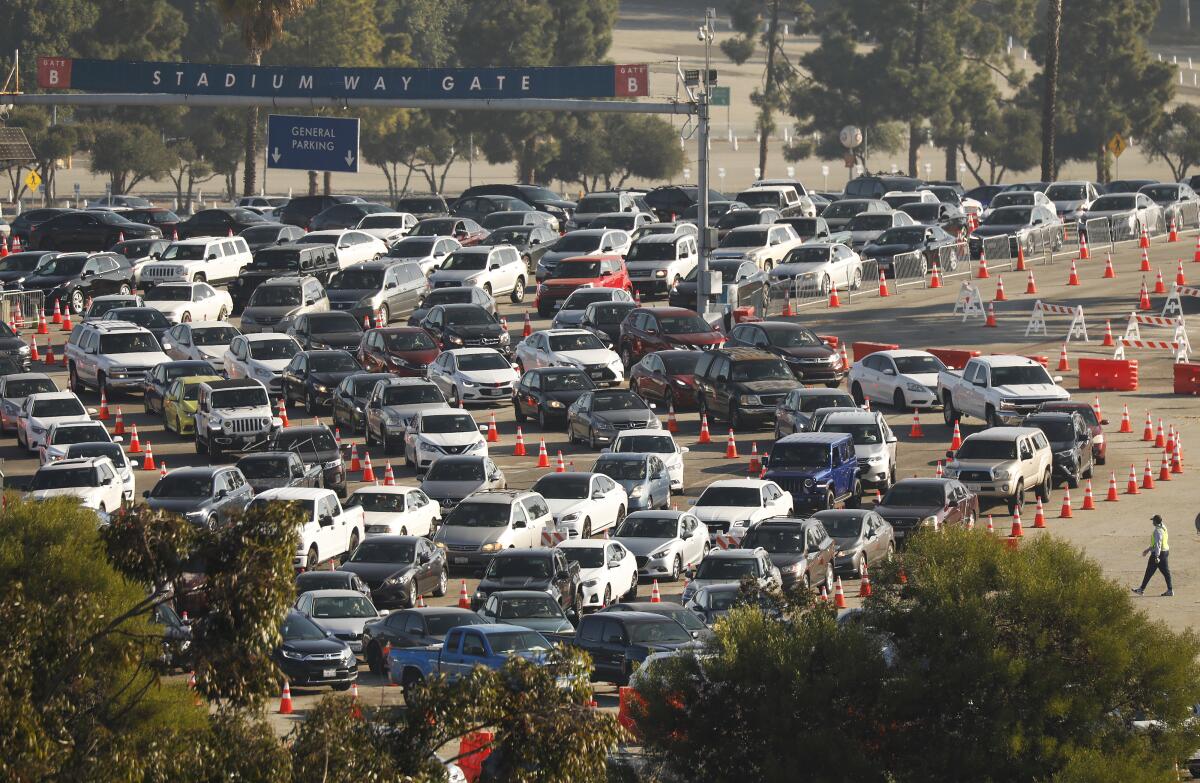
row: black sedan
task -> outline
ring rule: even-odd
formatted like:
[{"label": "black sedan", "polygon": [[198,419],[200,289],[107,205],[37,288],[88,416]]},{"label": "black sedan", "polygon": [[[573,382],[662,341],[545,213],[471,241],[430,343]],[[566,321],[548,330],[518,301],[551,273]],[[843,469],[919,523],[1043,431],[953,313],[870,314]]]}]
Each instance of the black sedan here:
[{"label": "black sedan", "polygon": [[0,259],[0,286],[8,290],[15,290],[20,288],[22,283],[26,277],[30,276],[39,263],[49,256],[58,254],[54,251],[26,251],[11,254]]},{"label": "black sedan", "polygon": [[335,491],[343,499],[347,493],[347,477],[343,458],[333,433],[327,426],[326,425],[292,426],[285,429],[277,429],[267,444],[266,451],[290,451],[299,455],[307,466],[320,466],[323,474],[324,487]]},{"label": "black sedan", "polygon": [[303,348],[309,350],[338,349],[356,351],[362,340],[363,328],[355,316],[347,312],[316,312],[302,315],[296,318],[287,333],[295,338]]},{"label": "black sedan", "polygon": [[31,229],[59,215],[78,211],[73,209],[63,208],[38,208],[24,211],[11,221],[10,228],[12,237],[20,240],[24,243],[28,244],[30,237]]},{"label": "black sedan", "polygon": [[356,228],[365,215],[392,211],[390,207],[380,204],[361,201],[357,202],[335,204],[326,208],[314,216],[309,223],[309,227],[312,231]]},{"label": "black sedan", "polygon": [[354,590],[370,598],[372,593],[366,583],[356,574],[344,571],[305,571],[296,575],[295,585],[297,597],[308,591],[333,589],[346,590]]},{"label": "black sedan", "polygon": [[334,426],[343,430],[349,435],[362,433],[365,428],[365,407],[367,399],[377,383],[392,377],[390,373],[376,373],[358,372],[344,378],[332,392],[330,404]]},{"label": "black sedan", "polygon": [[611,443],[620,431],[628,429],[658,428],[659,422],[649,403],[637,395],[627,390],[614,389],[585,392],[567,411],[567,430],[570,443],[587,442],[594,451],[598,451],[601,444]]},{"label": "black sedan", "polygon": [[[939,226],[916,225],[895,227],[888,229],[865,245],[860,253],[864,260],[870,259],[876,261],[881,271],[885,271],[889,280],[895,280],[898,274],[905,279],[923,277],[936,262],[943,266],[942,272],[952,272],[956,270],[959,262],[956,239]],[[895,256],[908,253],[920,253],[920,261],[897,268],[894,262]],[[946,259],[940,260],[943,252],[947,252]],[[942,248],[953,248],[946,251]]]},{"label": "black sedan", "polygon": [[349,645],[323,630],[310,620],[295,610],[289,610],[281,629],[282,641],[274,653],[273,659],[288,681],[297,685],[330,685],[336,690],[347,691],[356,680],[358,674],[356,657]]},{"label": "black sedan", "polygon": [[[653,189],[644,196],[645,201],[657,215],[659,220],[666,222],[673,222],[691,206],[698,203],[698,187],[694,185],[665,185]],[[729,201],[726,196],[716,191],[709,190],[709,201]]]},{"label": "black sedan", "polygon": [[301,227],[276,223],[267,223],[252,226],[241,231],[240,236],[245,239],[252,253],[268,246],[288,244],[303,236],[305,232]]},{"label": "black sedan", "polygon": [[174,325],[160,311],[147,307],[118,307],[105,312],[100,320],[117,320],[132,323],[147,329],[161,342],[163,333]]},{"label": "black sedan", "polygon": [[21,284],[25,290],[41,290],[44,294],[47,308],[52,309],[52,302],[59,301],[74,314],[83,314],[88,299],[107,294],[130,294],[134,286],[134,273],[127,258],[114,253],[87,254],[83,253],[68,253],[45,258],[38,266]]},{"label": "black sedan", "polygon": [[464,347],[493,347],[508,357],[512,354],[507,332],[502,330],[497,316],[478,304],[451,304],[433,306],[419,325],[426,330],[443,351]]},{"label": "black sedan", "polygon": [[[710,271],[722,273],[722,285],[738,284],[739,305],[755,295],[761,295],[762,291],[768,287],[768,275],[753,262],[737,259],[713,260],[709,265]],[[681,281],[672,286],[669,293],[668,302],[671,307],[695,308],[697,301],[697,266]]]},{"label": "black sedan", "polygon": [[427,607],[393,612],[386,617],[365,624],[363,632],[363,650],[366,661],[372,673],[384,674],[383,652],[386,647],[399,648],[422,647],[440,644],[451,629],[463,626],[486,624],[482,618],[472,610],[455,607]]},{"label": "black sedan", "polygon": [[245,208],[234,207],[202,210],[176,225],[179,239],[195,237],[236,235],[250,227],[264,224],[268,221],[256,212]]},{"label": "black sedan", "polygon": [[28,242],[28,249],[75,251],[99,251],[108,249],[118,242],[130,239],[161,238],[160,230],[150,225],[134,223],[115,212],[97,210],[93,211],[72,211],[63,213],[38,224],[31,230]]},{"label": "black sedan", "polygon": [[590,303],[585,310],[579,326],[593,332],[610,348],[619,342],[621,324],[630,312],[640,306],[637,302],[623,302],[606,301]]},{"label": "black sedan", "polygon": [[544,225],[521,225],[497,228],[485,239],[478,244],[483,245],[511,245],[517,249],[523,260],[530,269],[534,269],[541,257],[558,237],[557,233]]},{"label": "black sedan", "polygon": [[284,404],[303,403],[307,413],[315,415],[330,404],[334,389],[348,376],[363,370],[352,354],[344,350],[311,350],[297,352],[282,373],[281,382]]},{"label": "black sedan", "polygon": [[438,597],[446,595],[448,580],[448,568],[443,550],[433,546],[427,538],[416,536],[378,535],[361,542],[339,569],[353,572],[365,581],[371,590],[372,600],[378,606],[417,607],[418,597],[428,594]]},{"label": "black sedan", "polygon": [[180,360],[158,364],[147,373],[143,386],[143,398],[144,412],[150,414],[163,411],[163,401],[167,389],[176,378],[190,376],[212,376],[213,368],[209,362],[201,360]]},{"label": "black sedan", "polygon": [[528,370],[513,389],[513,405],[516,422],[524,422],[529,417],[536,417],[542,430],[546,430],[551,423],[562,423],[566,421],[568,408],[584,393],[597,388],[584,371],[572,367],[549,367]]},{"label": "black sedan", "polygon": [[938,226],[952,236],[959,237],[964,235],[967,227],[967,219],[966,214],[961,207],[946,203],[912,202],[900,206],[900,211],[904,212],[914,219],[916,223],[928,226]]}]

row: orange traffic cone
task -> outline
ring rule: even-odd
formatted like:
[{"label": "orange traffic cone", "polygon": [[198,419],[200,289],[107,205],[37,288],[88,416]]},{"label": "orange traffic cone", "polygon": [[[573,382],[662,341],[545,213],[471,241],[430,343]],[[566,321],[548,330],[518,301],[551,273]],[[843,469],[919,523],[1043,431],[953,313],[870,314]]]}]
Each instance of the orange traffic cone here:
[{"label": "orange traffic cone", "polygon": [[1081,510],[1095,510],[1095,502],[1093,492],[1091,479],[1088,479],[1085,488],[1084,500],[1081,506]]},{"label": "orange traffic cone", "polygon": [[994,301],[1007,301],[1007,297],[1004,288],[1002,275],[997,274],[997,283],[993,302]]},{"label": "orange traffic cone", "polygon": [[1128,406],[1128,404],[1124,404],[1121,422],[1118,432],[1123,433],[1132,433],[1132,426]]},{"label": "orange traffic cone", "polygon": [[383,483],[384,486],[395,486],[395,479],[393,469],[390,463],[390,459],[385,462],[385,467]]},{"label": "orange traffic cone", "polygon": [[1164,294],[1167,292],[1164,280],[1160,268],[1156,272],[1156,280],[1153,293],[1158,294]]},{"label": "orange traffic cone", "polygon": [[835,578],[834,601],[835,608],[842,609],[848,608],[841,579],[840,576]]},{"label": "orange traffic cone", "polygon": [[1146,249],[1150,248],[1150,239],[1147,228],[1143,224],[1139,241],[1139,247]]},{"label": "orange traffic cone", "polygon": [[426,604],[423,598],[423,594],[419,594],[418,596],[416,608],[427,608]]},{"label": "orange traffic cone", "polygon": [[557,460],[555,468],[555,473],[562,473],[566,472],[566,466],[561,449],[557,453]]},{"label": "orange traffic cone", "polygon": [[471,607],[470,597],[469,597],[465,580],[463,579],[460,586],[460,591],[458,601],[458,607],[464,609],[470,609]]},{"label": "orange traffic cone", "polygon": [[872,593],[870,580],[867,566],[865,561],[862,566],[861,573],[859,593],[859,597],[870,597]]},{"label": "orange traffic cone", "polygon": [[166,464],[165,460],[159,462],[159,472],[160,478],[165,477],[168,473],[167,463]]},{"label": "orange traffic cone", "polygon": [[[939,266],[935,260],[932,270],[931,278],[929,288],[941,288],[942,284]],[[1200,260],[1200,243],[1198,243],[1197,260]]]},{"label": "orange traffic cone", "polygon": [[1174,452],[1175,436],[1175,429],[1173,424],[1168,426],[1165,447],[1168,452]]},{"label": "orange traffic cone", "polygon": [[988,310],[986,320],[984,324],[985,328],[997,328],[997,322],[994,309],[994,302],[988,302]]},{"label": "orange traffic cone", "polygon": [[1200,236],[1198,234],[1194,254],[1194,262],[1200,262]]},{"label": "orange traffic cone", "polygon": [[725,457],[727,459],[736,459],[738,456],[735,439],[734,430],[730,427],[728,434]]},{"label": "orange traffic cone", "polygon": [[1064,489],[1064,496],[1059,518],[1072,518],[1073,516],[1072,506],[1069,488]]},{"label": "orange traffic cone", "polygon": [[979,262],[976,275],[977,279],[986,279],[990,277],[985,254],[982,244],[981,243]]},{"label": "orange traffic cone", "polygon": [[879,289],[878,293],[881,298],[890,296],[887,286],[886,275],[886,269],[879,269]]},{"label": "orange traffic cone", "polygon": [[278,402],[277,409],[278,417],[281,422],[281,426],[285,428],[289,426],[289,422],[287,414],[286,403],[281,397]]},{"label": "orange traffic cone", "polygon": [[522,334],[523,337],[529,337],[532,333],[532,327],[528,310],[524,317],[524,322]]},{"label": "orange traffic cone", "polygon": [[652,583],[651,599],[649,600],[653,603],[660,603],[662,599],[660,589],[656,579]]},{"label": "orange traffic cone", "polygon": [[1187,284],[1182,259],[1179,258],[1175,283],[1180,286],[1184,286]]},{"label": "orange traffic cone", "polygon": [[148,441],[145,450],[145,455],[142,467],[143,470],[147,471],[151,471],[156,469],[152,451],[152,446]]},{"label": "orange traffic cone", "polygon": [[1131,464],[1125,495],[1135,495],[1140,494],[1140,490],[1137,478],[1136,469],[1135,465]]},{"label": "orange traffic cone", "polygon": [[[1069,277],[1067,285],[1070,286],[1079,286],[1081,285],[1075,261],[1073,258],[1071,265]],[[1086,247],[1086,245],[1081,247]]]},{"label": "orange traffic cone", "polygon": [[123,410],[118,406],[116,410],[116,415],[115,417],[113,435],[125,435],[125,429],[123,419]]},{"label": "orange traffic cone", "polygon": [[1017,271],[1025,271],[1026,267],[1023,246],[1019,241],[1017,244],[1017,255],[1014,269]]},{"label": "orange traffic cone", "polygon": [[909,436],[911,438],[923,438],[924,435],[918,410],[914,409],[913,418],[913,423],[910,429]]},{"label": "orange traffic cone", "polygon": [[100,404],[97,419],[103,421],[109,419],[110,415],[106,397],[106,391],[102,385],[100,392]]},{"label": "orange traffic cone", "polygon": [[701,423],[698,443],[706,444],[711,442],[711,437],[706,412],[702,412],[701,417]]},{"label": "orange traffic cone", "polygon": [[1171,474],[1183,474],[1183,456],[1181,439],[1177,438],[1176,443],[1176,447],[1172,457]]},{"label": "orange traffic cone", "polygon": [[[1170,452],[1163,450],[1159,473],[1159,481],[1170,481],[1171,477],[1170,460],[1169,456]],[[1149,476],[1150,466],[1149,460],[1147,460],[1147,476]]]},{"label": "orange traffic cone", "polygon": [[1103,347],[1111,347],[1115,346],[1115,342],[1111,326],[1111,321],[1106,320],[1106,329],[1102,344]]},{"label": "orange traffic cone", "polygon": [[749,458],[748,473],[753,476],[761,472],[762,466],[761,464],[757,447],[757,442],[752,442],[752,450]]},{"label": "orange traffic cone", "polygon": [[490,415],[490,419],[488,427],[487,438],[487,442],[492,443],[496,443],[500,441],[494,411]]},{"label": "orange traffic cone", "polygon": [[41,360],[37,343],[36,336],[30,339],[30,360],[33,361],[40,362]]},{"label": "orange traffic cone", "polygon": [[1112,258],[1110,253],[1106,253],[1106,263],[1102,278],[1105,279],[1116,279],[1116,274],[1114,266],[1113,268]]},{"label": "orange traffic cone", "polygon": [[517,430],[516,442],[514,448],[513,456],[525,456],[527,455],[522,428],[518,425]]},{"label": "orange traffic cone", "polygon": [[1154,444],[1155,448],[1161,449],[1166,447],[1163,423],[1163,420],[1159,417],[1157,430],[1155,435]]},{"label": "orange traffic cone", "polygon": [[1034,295],[1038,293],[1034,274],[1031,268],[1028,273],[1027,284],[1025,294],[1030,295]]},{"label": "orange traffic cone", "polygon": [[967,530],[972,532],[975,528],[975,521],[973,516],[967,518]]},{"label": "orange traffic cone", "polygon": [[673,400],[669,401],[668,420],[668,425],[667,427],[668,431],[674,434],[678,432],[678,426],[675,408],[674,407]]},{"label": "orange traffic cone", "polygon": [[961,448],[962,442],[959,421],[955,420],[950,448],[951,451],[956,451]]},{"label": "orange traffic cone", "polygon": [[356,681],[351,684],[351,716],[357,719],[361,719],[363,715],[359,701],[359,693],[357,683]]},{"label": "orange traffic cone", "polygon": [[1070,371],[1071,369],[1067,349],[1067,344],[1065,341],[1061,347],[1059,360],[1057,366],[1057,371]]},{"label": "orange traffic cone", "polygon": [[1106,502],[1116,502],[1119,500],[1116,480],[1115,475],[1115,471],[1110,472],[1110,482],[1106,498]]},{"label": "orange traffic cone", "polygon": [[781,315],[785,317],[790,317],[794,315],[794,312],[792,308],[790,296],[790,287],[785,288],[785,303]]},{"label": "orange traffic cone", "polygon": [[131,424],[132,431],[129,449],[129,452],[134,454],[141,453],[141,446],[138,431],[135,423]]},{"label": "orange traffic cone", "polygon": [[1147,457],[1142,479],[1141,488],[1143,489],[1150,490],[1154,489],[1154,481],[1151,460]]},{"label": "orange traffic cone", "polygon": [[53,345],[48,340],[47,344],[47,348],[44,361],[46,366],[49,367],[53,366],[55,359],[53,351]]},{"label": "orange traffic cone", "polygon": [[993,535],[996,533],[994,525],[993,515],[989,514],[987,518],[987,524],[986,529],[988,534]]},{"label": "orange traffic cone", "polygon": [[1152,418],[1150,411],[1146,410],[1146,418],[1143,432],[1141,440],[1147,442],[1154,440],[1154,434]]},{"label": "orange traffic cone", "polygon": [[838,347],[839,349],[839,358],[841,363],[841,367],[847,369],[851,366],[845,342],[841,342]]},{"label": "orange traffic cone", "polygon": [[1046,528],[1046,523],[1043,502],[1040,496],[1037,500],[1035,515],[1033,527],[1036,528]]},{"label": "orange traffic cone", "polygon": [[935,478],[943,478],[944,476],[943,463],[941,459],[936,461]]},{"label": "orange traffic cone", "polygon": [[[58,325],[62,324],[61,300],[55,300],[54,309],[52,316],[52,323]],[[1200,256],[1200,249],[1197,250],[1198,256]],[[1198,248],[1200,248],[1200,244],[1198,244]]]},{"label": "orange traffic cone", "polygon": [[362,467],[357,448],[357,444],[352,443],[351,445],[349,470],[352,472],[357,472],[361,471]]},{"label": "orange traffic cone", "polygon": [[550,468],[550,463],[548,453],[544,437],[544,436],[540,438],[539,448],[538,461],[536,466],[540,468]]},{"label": "orange traffic cone", "polygon": [[1169,224],[1168,242],[1178,242],[1179,238],[1176,223],[1174,217],[1172,217]]},{"label": "orange traffic cone", "polygon": [[1139,271],[1144,272],[1148,272],[1152,271],[1147,250],[1143,249],[1141,253],[1141,261],[1139,267]]},{"label": "orange traffic cone", "polygon": [[831,308],[837,308],[841,306],[836,283],[831,288],[828,305]]},{"label": "orange traffic cone", "polygon": [[1148,311],[1153,309],[1144,278],[1143,279],[1139,294],[1139,300],[1138,309],[1142,311]]},{"label": "orange traffic cone", "polygon": [[1102,415],[1100,399],[1098,395],[1095,394],[1092,405],[1092,409],[1098,422],[1099,421],[1103,420],[1104,416]]},{"label": "orange traffic cone", "polygon": [[1019,506],[1013,515],[1010,533],[1010,538],[1019,538],[1023,537],[1023,529],[1020,514]]},{"label": "orange traffic cone", "polygon": [[293,713],[293,702],[289,683],[285,678],[278,711],[279,714],[288,715]]},{"label": "orange traffic cone", "polygon": [[826,588],[824,585],[820,589],[818,599],[821,603],[826,604],[829,600]]},{"label": "orange traffic cone", "polygon": [[1079,260],[1086,260],[1090,259],[1090,254],[1086,234],[1081,234],[1079,238],[1079,249],[1078,256]]},{"label": "orange traffic cone", "polygon": [[364,460],[362,481],[367,482],[375,482],[377,479],[374,473],[369,451],[364,447]]},{"label": "orange traffic cone", "polygon": [[62,327],[62,331],[69,332],[73,330],[73,325],[71,321],[71,315],[70,308],[68,308],[65,313],[63,317]]}]

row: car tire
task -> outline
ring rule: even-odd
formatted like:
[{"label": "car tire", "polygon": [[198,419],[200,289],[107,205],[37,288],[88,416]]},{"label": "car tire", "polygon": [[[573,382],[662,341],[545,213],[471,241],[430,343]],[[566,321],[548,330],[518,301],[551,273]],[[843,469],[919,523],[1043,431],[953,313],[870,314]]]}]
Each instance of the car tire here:
[{"label": "car tire", "polygon": [[189,323],[192,321],[192,317],[190,311],[185,311],[180,317],[180,323]]},{"label": "car tire", "polygon": [[387,326],[390,322],[390,309],[386,303],[380,305],[379,312],[380,315],[379,320],[381,326]]},{"label": "car tire", "polygon": [[857,381],[851,384],[851,390],[850,388],[851,395],[857,406],[862,407],[865,402],[865,396],[860,384]]},{"label": "car tire", "polygon": [[863,488],[861,482],[856,479],[852,488],[850,496],[846,500],[844,505],[848,508],[857,508],[861,507],[862,501],[862,494]]},{"label": "car tire", "polygon": [[407,604],[409,608],[414,608],[417,606],[418,596],[416,581],[414,579],[410,581],[406,596]]},{"label": "car tire", "polygon": [[834,568],[833,568],[832,562],[827,563],[823,583],[827,590],[832,593],[835,580]]},{"label": "car tire", "polygon": [[315,543],[309,547],[307,554],[306,567],[309,571],[314,570],[319,563],[319,551]]},{"label": "car tire", "polygon": [[994,407],[989,405],[985,409],[985,420],[989,428],[994,427],[999,427],[1003,426],[1003,422],[999,417]]},{"label": "car tire", "polygon": [[1023,480],[1018,480],[1013,496],[1008,501],[1008,511],[1010,515],[1017,513],[1023,504],[1024,500],[1024,494],[1025,490]]},{"label": "car tire", "polygon": [[128,295],[132,292],[130,286],[126,283],[122,283],[119,289],[119,295]]},{"label": "car tire", "polygon": [[1049,503],[1052,485],[1052,474],[1048,470],[1039,484],[1035,489],[1035,497],[1045,503]]},{"label": "car tire", "polygon": [[906,400],[903,391],[899,388],[895,390],[893,398],[893,408],[900,413],[906,410]]},{"label": "car tire", "polygon": [[635,573],[630,588],[624,595],[623,598],[628,599],[636,598],[638,594],[639,582],[638,576],[635,570]]},{"label": "car tire", "polygon": [[441,597],[446,596],[448,584],[448,575],[447,570],[444,566],[439,575],[439,580],[437,586],[433,589],[432,594],[435,597]]},{"label": "car tire", "polygon": [[510,301],[514,304],[520,304],[525,298],[525,279],[523,276],[517,278],[516,282],[512,291],[510,294]]},{"label": "car tire", "polygon": [[401,683],[402,692],[407,703],[411,699],[414,691],[418,687],[423,683],[422,675],[411,669],[404,672]]},{"label": "car tire", "polygon": [[229,311],[223,305],[218,312],[217,321],[226,321],[229,316]]},{"label": "car tire", "polygon": [[85,307],[85,298],[83,292],[77,288],[70,294],[69,305],[74,314],[83,314]]},{"label": "car tire", "polygon": [[946,394],[943,398],[943,415],[944,423],[948,426],[952,426],[959,420],[959,415],[953,405],[953,400],[951,394]]},{"label": "car tire", "polygon": [[836,500],[834,495],[831,491],[827,491],[826,496],[825,503],[823,508],[827,510],[836,508]]},{"label": "car tire", "polygon": [[382,651],[379,647],[377,643],[373,641],[366,650],[364,655],[368,669],[373,674],[377,676],[382,676],[384,672]]},{"label": "car tire", "polygon": [[83,389],[79,379],[78,373],[75,364],[71,363],[69,367],[69,380],[68,384],[71,391],[78,395],[82,393]]},{"label": "car tire", "polygon": [[214,529],[217,525],[219,520],[216,514],[210,514],[206,520],[206,524],[209,529]]},{"label": "car tire", "polygon": [[202,454],[206,453],[207,449],[205,445],[199,439],[198,435],[195,436],[194,444],[195,450],[197,454]]},{"label": "car tire", "polygon": [[595,431],[593,427],[589,425],[589,446],[592,451],[599,451],[599,446],[598,442],[596,438]]},{"label": "car tire", "polygon": [[607,607],[611,603],[612,599],[612,589],[611,584],[606,584],[604,592],[602,599],[602,607]]},{"label": "car tire", "polygon": [[672,563],[672,570],[669,576],[670,581],[675,582],[679,581],[680,576],[682,572],[682,564],[680,556],[676,555]]},{"label": "car tire", "polygon": [[590,517],[585,517],[581,530],[581,540],[589,540],[592,536],[592,525]]}]

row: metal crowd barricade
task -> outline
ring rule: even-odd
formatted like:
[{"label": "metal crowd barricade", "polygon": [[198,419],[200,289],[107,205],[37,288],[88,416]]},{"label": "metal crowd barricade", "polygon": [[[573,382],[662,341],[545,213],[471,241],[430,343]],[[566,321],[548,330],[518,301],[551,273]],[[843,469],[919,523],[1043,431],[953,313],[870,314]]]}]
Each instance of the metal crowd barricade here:
[{"label": "metal crowd barricade", "polygon": [[986,256],[989,269],[1005,270],[1009,267],[1013,258],[1012,245],[1014,237],[1007,235],[987,237],[982,240],[982,249]]},{"label": "metal crowd barricade", "polygon": [[1168,210],[1168,223],[1170,217],[1174,216],[1176,223],[1177,230],[1181,231],[1200,228],[1200,203],[1194,202],[1187,202],[1182,204],[1172,205]]},{"label": "metal crowd barricade", "polygon": [[929,262],[923,251],[913,251],[907,253],[897,254],[892,259],[891,270],[888,274],[888,283],[898,289],[911,286],[927,286],[927,272],[929,268]]},{"label": "metal crowd barricade", "polygon": [[[1109,224],[1112,243],[1135,240],[1139,239],[1138,232],[1130,225],[1138,221],[1131,221],[1132,211],[1113,215],[1108,218],[1099,218],[1095,220],[1107,220]],[[1091,238],[1089,234],[1089,245],[1091,245]],[[1150,226],[1146,228],[1153,233]]]},{"label": "metal crowd barricade", "polygon": [[1085,223],[1084,230],[1090,250],[1099,251],[1106,245],[1109,252],[1113,251],[1115,240],[1113,235],[1112,224],[1107,217],[1089,219]]},{"label": "metal crowd barricade", "polygon": [[27,328],[37,325],[39,314],[44,311],[45,301],[45,294],[39,290],[0,291],[0,317],[5,323]]},{"label": "metal crowd barricade", "polygon": [[968,241],[963,237],[953,245],[944,245],[938,248],[938,255],[937,259],[940,276],[944,278],[970,272],[972,265]]},{"label": "metal crowd barricade", "polygon": [[793,311],[801,307],[827,301],[828,292],[822,291],[816,279],[797,277],[793,279],[772,280],[769,286],[766,311],[768,315],[780,315],[789,310]]},{"label": "metal crowd barricade", "polygon": [[1041,263],[1043,265],[1048,265],[1052,263],[1055,243],[1062,241],[1059,226],[1035,226],[1017,238],[1022,244],[1022,251],[1027,264]]}]

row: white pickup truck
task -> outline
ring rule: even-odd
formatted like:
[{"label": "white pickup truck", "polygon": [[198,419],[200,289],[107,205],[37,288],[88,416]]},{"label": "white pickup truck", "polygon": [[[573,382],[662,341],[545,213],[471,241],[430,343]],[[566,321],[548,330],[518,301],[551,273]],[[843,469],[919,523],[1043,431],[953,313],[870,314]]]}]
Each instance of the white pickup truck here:
[{"label": "white pickup truck", "polygon": [[744,258],[753,262],[761,269],[768,272],[776,265],[782,262],[788,252],[803,243],[791,225],[784,224],[740,226],[731,230],[711,254],[712,259]]},{"label": "white pickup truck", "polygon": [[944,370],[939,373],[937,384],[938,397],[942,403],[945,422],[950,425],[965,415],[984,420],[989,426],[1018,425],[1025,415],[1035,411],[1042,402],[1069,400],[1070,396],[1066,390],[1057,385],[1063,379],[1059,376],[1051,377],[1043,365],[1026,357],[1010,355],[995,355],[971,358],[962,371]]},{"label": "white pickup truck", "polygon": [[365,526],[363,506],[343,507],[334,491],[329,489],[301,487],[269,489],[257,495],[251,502],[252,507],[260,504],[294,502],[305,517],[299,528],[299,538],[294,563],[297,570],[312,569],[322,562],[352,552],[363,538]]}]

